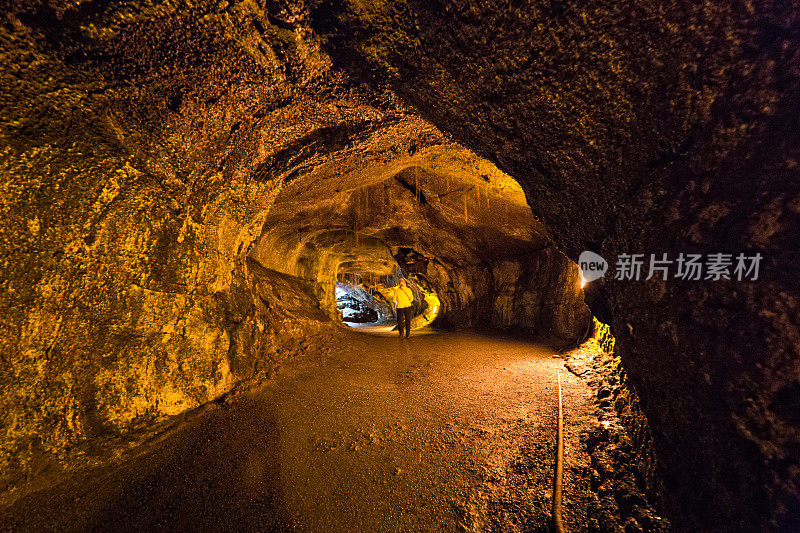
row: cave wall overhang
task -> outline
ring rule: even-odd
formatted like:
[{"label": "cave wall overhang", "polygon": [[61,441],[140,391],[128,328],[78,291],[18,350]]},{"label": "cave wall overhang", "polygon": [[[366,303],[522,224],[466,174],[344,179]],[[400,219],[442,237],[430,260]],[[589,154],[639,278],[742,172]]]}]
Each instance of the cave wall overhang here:
[{"label": "cave wall overhang", "polygon": [[678,529],[792,529],[798,525],[800,423],[792,415],[800,388],[798,315],[797,236],[800,232],[800,182],[798,175],[800,112],[800,38],[796,32],[800,10],[796,3],[734,4],[718,0],[690,5],[676,1],[519,3],[500,7],[494,3],[402,1],[317,3],[311,24],[327,37],[326,48],[352,76],[388,84],[437,126],[520,180],[535,215],[546,225],[557,245],[574,261],[586,249],[612,260],[622,253],[666,254],[762,253],[762,276],[755,282],[603,281],[590,286],[592,307],[609,319],[622,359],[655,432],[656,447],[667,471],[669,517]]}]

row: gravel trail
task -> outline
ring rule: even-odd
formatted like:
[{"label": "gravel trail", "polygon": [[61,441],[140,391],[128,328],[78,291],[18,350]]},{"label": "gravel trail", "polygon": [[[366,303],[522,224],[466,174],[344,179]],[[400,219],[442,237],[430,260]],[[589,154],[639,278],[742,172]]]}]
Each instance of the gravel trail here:
[{"label": "gravel trail", "polygon": [[[406,340],[352,332],[344,343],[332,341],[324,354],[286,364],[274,379],[263,386],[200,410],[144,451],[113,467],[102,467],[72,476],[58,487],[26,496],[0,512],[0,528],[9,530],[190,531],[547,531],[553,470],[557,399],[557,373],[564,363],[547,347],[517,340],[466,333],[424,334]],[[581,379],[562,371],[565,412],[565,522],[570,531],[585,531],[589,459],[577,437],[596,415],[590,388]]]}]

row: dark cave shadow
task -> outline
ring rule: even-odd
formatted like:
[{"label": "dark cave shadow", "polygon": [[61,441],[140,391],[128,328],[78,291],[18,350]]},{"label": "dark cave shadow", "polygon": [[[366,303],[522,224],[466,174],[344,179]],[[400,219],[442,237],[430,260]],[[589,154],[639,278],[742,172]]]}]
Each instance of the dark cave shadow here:
[{"label": "dark cave shadow", "polygon": [[216,531],[287,531],[293,529],[280,483],[279,446],[279,430],[273,410],[262,402],[255,405],[252,396],[201,414],[173,432],[163,442],[115,467],[102,466],[72,475],[59,485],[25,496],[0,512],[1,531]]}]

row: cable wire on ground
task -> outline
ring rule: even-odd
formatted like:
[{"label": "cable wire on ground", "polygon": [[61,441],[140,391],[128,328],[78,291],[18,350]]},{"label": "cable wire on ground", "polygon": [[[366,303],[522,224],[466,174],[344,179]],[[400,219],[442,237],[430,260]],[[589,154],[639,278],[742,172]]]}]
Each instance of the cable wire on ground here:
[{"label": "cable wire on ground", "polygon": [[563,533],[565,530],[562,521],[561,513],[562,509],[562,490],[563,468],[563,416],[560,369],[557,371],[558,381],[558,410],[557,433],[555,474],[553,488],[552,521],[553,529],[555,533]]}]

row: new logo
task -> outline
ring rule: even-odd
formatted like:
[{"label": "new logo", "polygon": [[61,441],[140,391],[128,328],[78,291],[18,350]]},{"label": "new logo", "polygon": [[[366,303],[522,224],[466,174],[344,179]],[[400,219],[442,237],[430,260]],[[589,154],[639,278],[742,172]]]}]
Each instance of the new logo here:
[{"label": "new logo", "polygon": [[590,251],[584,251],[580,254],[578,264],[582,272],[582,282],[584,283],[594,281],[603,277],[608,270],[608,263],[602,256]]}]

